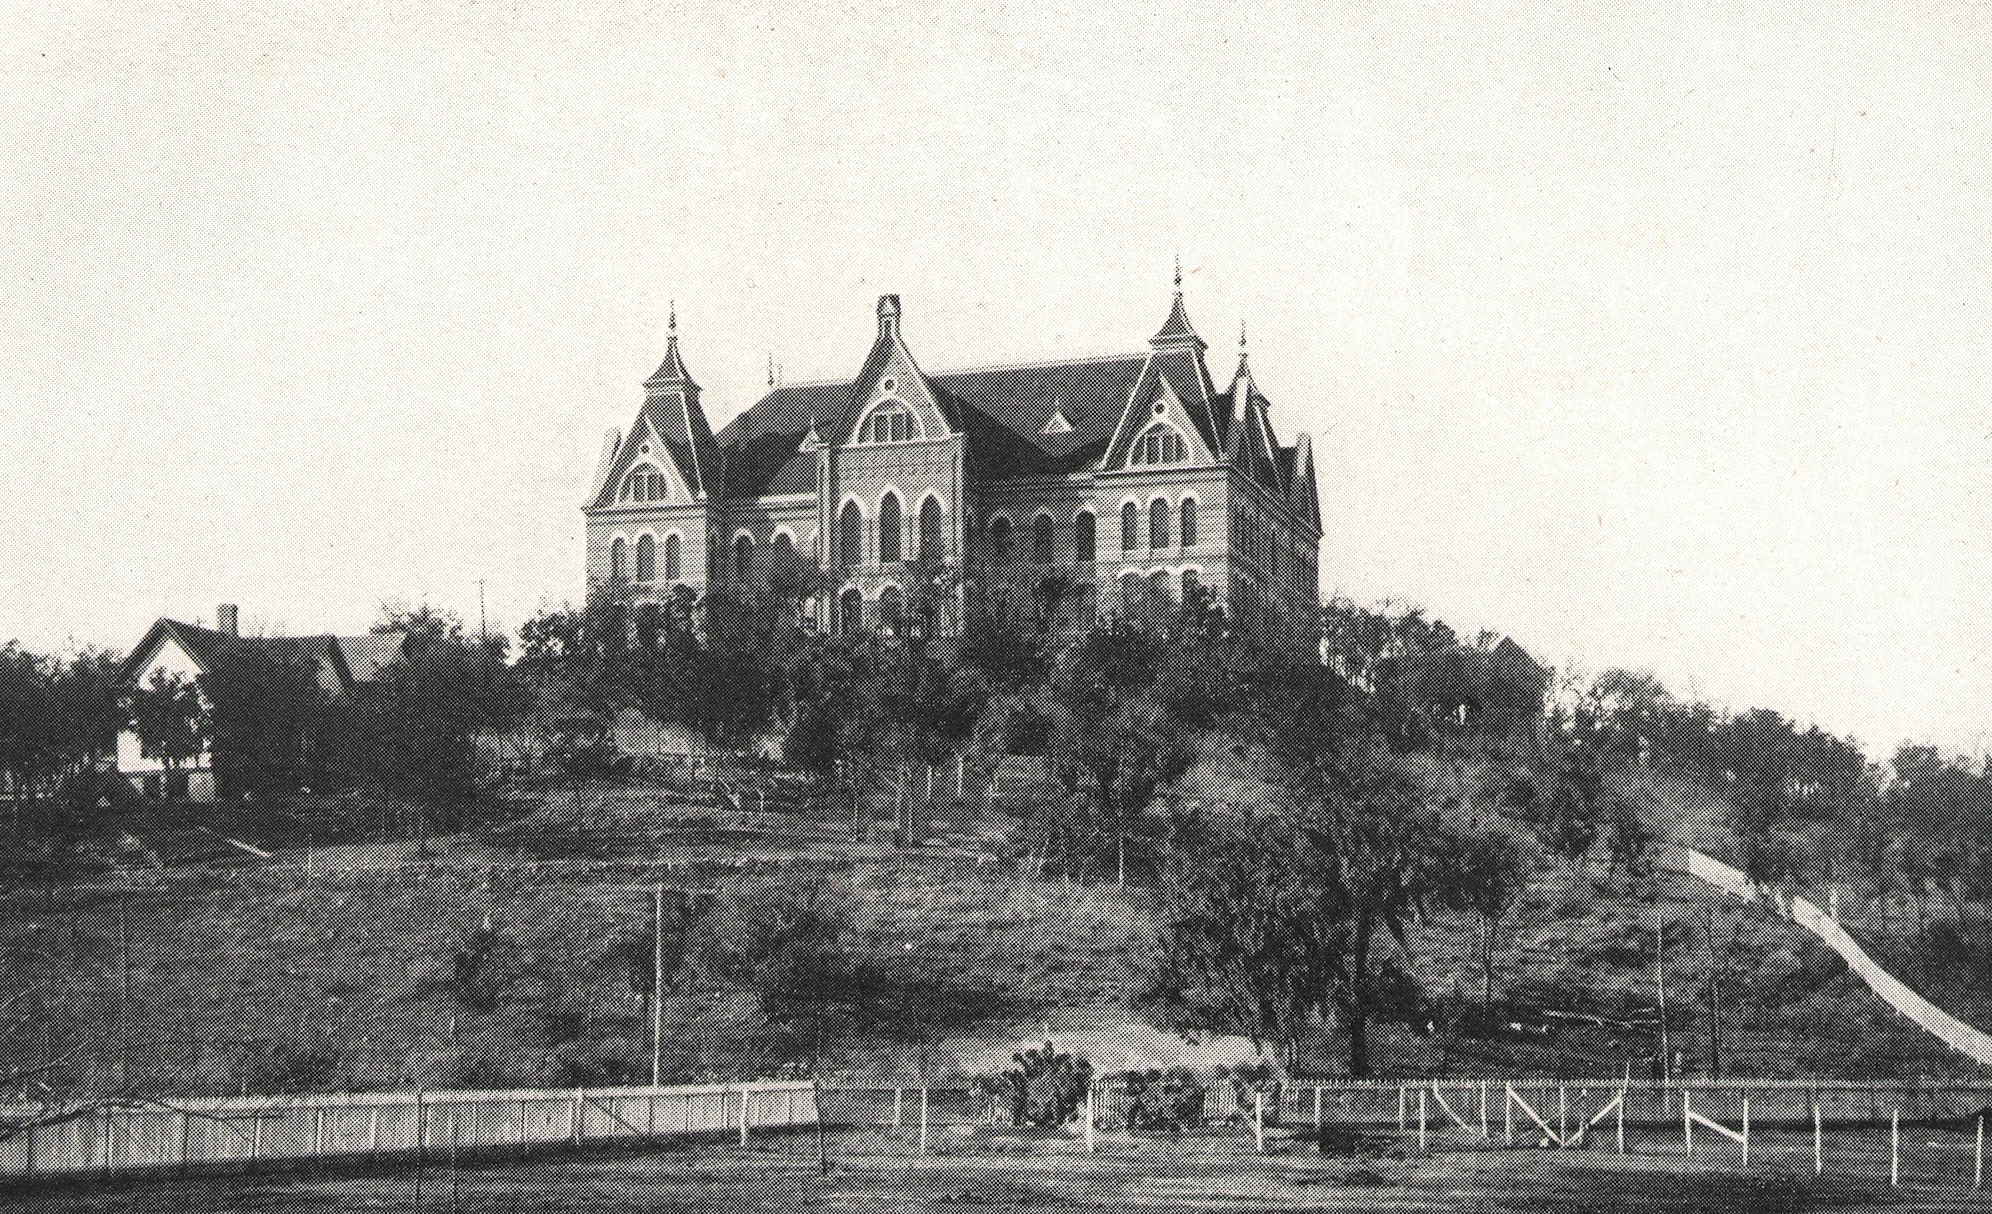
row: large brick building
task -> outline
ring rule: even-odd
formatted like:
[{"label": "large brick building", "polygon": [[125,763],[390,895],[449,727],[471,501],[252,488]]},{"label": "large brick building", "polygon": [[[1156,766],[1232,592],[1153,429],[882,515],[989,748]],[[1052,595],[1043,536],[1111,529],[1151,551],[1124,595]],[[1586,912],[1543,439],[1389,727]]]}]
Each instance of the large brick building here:
[{"label": "large brick building", "polygon": [[927,373],[906,342],[898,296],[879,298],[877,338],[854,379],[777,386],[715,435],[680,353],[674,314],[666,354],[629,433],[608,435],[586,505],[589,582],[640,608],[682,585],[698,592],[724,584],[787,588],[816,627],[830,630],[917,627],[948,633],[970,605],[1069,624],[1180,600],[1186,584],[1208,587],[1235,621],[1311,644],[1318,593],[1319,502],[1309,438],[1280,443],[1242,343],[1230,387],[1216,387],[1183,304],[1180,281],[1166,320],[1144,351],[1121,356]]}]

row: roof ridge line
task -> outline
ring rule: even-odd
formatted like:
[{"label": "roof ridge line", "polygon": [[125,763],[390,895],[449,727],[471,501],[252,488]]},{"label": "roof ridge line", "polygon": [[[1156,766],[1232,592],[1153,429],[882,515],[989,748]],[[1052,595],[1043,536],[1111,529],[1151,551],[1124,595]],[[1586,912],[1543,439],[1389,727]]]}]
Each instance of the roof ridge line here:
[{"label": "roof ridge line", "polygon": [[1086,355],[1075,357],[992,363],[950,368],[926,373],[930,379],[948,375],[977,373],[999,370],[1017,370],[1107,362],[1140,361],[1147,357],[1146,353],[1121,352]]}]

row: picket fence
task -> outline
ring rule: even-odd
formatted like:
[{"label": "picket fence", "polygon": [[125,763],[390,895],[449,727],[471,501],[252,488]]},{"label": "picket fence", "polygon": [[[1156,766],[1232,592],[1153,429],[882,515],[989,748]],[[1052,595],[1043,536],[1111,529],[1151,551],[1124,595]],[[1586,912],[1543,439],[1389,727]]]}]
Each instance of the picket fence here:
[{"label": "picket fence", "polygon": [[[754,1082],[742,1084],[572,1090],[402,1092],[238,1099],[161,1100],[92,1107],[50,1124],[27,1126],[0,1141],[0,1177],[10,1179],[280,1165],[322,1160],[383,1159],[583,1146],[732,1134],[747,1138],[754,1130],[813,1125],[817,1114],[808,1082]],[[0,1110],[0,1127],[22,1124],[21,1110]]]}]

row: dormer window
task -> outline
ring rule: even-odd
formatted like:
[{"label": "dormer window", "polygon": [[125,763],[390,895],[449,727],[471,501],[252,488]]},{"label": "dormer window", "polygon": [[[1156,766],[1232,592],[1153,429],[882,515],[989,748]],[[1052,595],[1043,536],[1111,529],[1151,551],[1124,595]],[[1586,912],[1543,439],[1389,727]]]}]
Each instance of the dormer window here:
[{"label": "dormer window", "polygon": [[1174,426],[1166,422],[1156,422],[1143,431],[1135,440],[1130,452],[1130,464],[1171,464],[1185,462],[1188,457],[1188,446],[1184,435]]},{"label": "dormer window", "polygon": [[856,441],[860,444],[880,444],[916,441],[922,437],[918,419],[904,402],[893,398],[882,402],[867,415],[860,427]]},{"label": "dormer window", "polygon": [[630,472],[626,478],[621,495],[622,502],[641,503],[667,500],[669,496],[668,482],[663,473],[653,468],[640,468]]}]

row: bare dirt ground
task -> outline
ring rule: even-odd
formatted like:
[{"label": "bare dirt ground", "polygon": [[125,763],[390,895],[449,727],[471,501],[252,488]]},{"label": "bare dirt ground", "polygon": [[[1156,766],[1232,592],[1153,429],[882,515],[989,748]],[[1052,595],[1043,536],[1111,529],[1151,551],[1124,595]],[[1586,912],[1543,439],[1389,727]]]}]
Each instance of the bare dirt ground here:
[{"label": "bare dirt ground", "polygon": [[1730,1150],[1687,1162],[1663,1135],[1641,1143],[1626,1158],[1607,1151],[1445,1150],[1410,1158],[1401,1143],[1371,1142],[1356,1154],[1324,1156],[1305,1143],[1275,1140],[1268,1156],[1255,1154],[1249,1137],[1230,1129],[1159,1140],[1104,1136],[1092,1156],[1071,1136],[956,1129],[933,1134],[931,1155],[919,1156],[912,1132],[833,1135],[834,1173],[821,1177],[809,1135],[764,1139],[747,1149],[711,1143],[648,1154],[609,1154],[466,1163],[454,1169],[434,1159],[422,1170],[419,1193],[414,1169],[224,1176],[76,1184],[0,1192],[0,1207],[26,1212],[85,1211],[91,1214],[183,1214],[187,1211],[722,1211],[815,1210],[856,1214],[1105,1210],[1162,1214],[1252,1210],[1507,1211],[1757,1211],[1976,1210],[1991,1204],[1970,1189],[1968,1149],[1958,1170],[1956,1142],[1918,1138],[1901,1187],[1888,1187],[1886,1130],[1876,1157],[1872,1135],[1829,1143],[1838,1174],[1812,1177],[1809,1137],[1766,1139],[1747,1174]]}]

